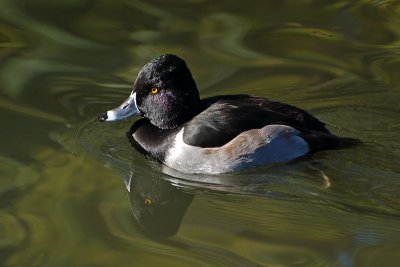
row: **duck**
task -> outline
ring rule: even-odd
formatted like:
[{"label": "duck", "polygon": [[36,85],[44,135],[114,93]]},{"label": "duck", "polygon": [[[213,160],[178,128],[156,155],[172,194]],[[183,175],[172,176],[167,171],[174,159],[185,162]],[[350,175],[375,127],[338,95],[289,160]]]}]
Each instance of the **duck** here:
[{"label": "duck", "polygon": [[341,148],[351,147],[359,143],[358,139],[336,136],[326,128],[327,124],[321,121],[303,109],[267,98],[245,94],[231,95],[220,95],[202,99],[192,75],[185,61],[177,55],[164,54],[148,62],[139,72],[130,95],[120,106],[100,114],[98,119],[103,122],[122,120],[136,115],[142,117],[133,123],[127,134],[129,141],[135,149],[146,156],[180,172],[192,174],[216,174],[240,171],[264,165],[287,163],[318,151]]}]

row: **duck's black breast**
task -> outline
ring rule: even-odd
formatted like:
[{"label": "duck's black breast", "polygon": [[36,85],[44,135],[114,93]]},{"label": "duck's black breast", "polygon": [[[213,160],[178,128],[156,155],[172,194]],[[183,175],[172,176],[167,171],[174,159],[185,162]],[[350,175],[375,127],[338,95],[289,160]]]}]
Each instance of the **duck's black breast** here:
[{"label": "duck's black breast", "polygon": [[186,144],[199,147],[219,147],[225,144],[242,132],[252,129],[258,129],[271,124],[281,124],[291,126],[301,132],[316,131],[330,134],[329,131],[325,128],[325,124],[303,110],[290,105],[259,97],[253,97],[246,95],[228,95],[224,96],[218,96],[202,100],[203,111],[188,122],[184,124],[184,132],[183,139]]},{"label": "duck's black breast", "polygon": [[173,144],[176,133],[183,127],[179,127],[175,129],[161,129],[151,124],[149,120],[145,118],[142,118],[134,123],[127,134],[129,140],[133,147],[134,147],[141,153],[147,156],[162,162],[165,157],[166,152]]}]

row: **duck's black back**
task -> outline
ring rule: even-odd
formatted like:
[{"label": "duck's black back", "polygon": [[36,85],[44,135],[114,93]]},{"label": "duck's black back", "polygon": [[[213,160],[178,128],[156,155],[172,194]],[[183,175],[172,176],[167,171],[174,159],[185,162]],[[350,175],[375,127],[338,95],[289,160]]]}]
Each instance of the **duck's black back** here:
[{"label": "duck's black back", "polygon": [[186,144],[201,147],[218,147],[225,144],[242,132],[252,129],[258,129],[270,124],[280,124],[292,126],[302,133],[315,132],[319,132],[329,134],[329,131],[325,128],[325,124],[303,110],[290,105],[259,97],[253,97],[246,95],[228,95],[224,96],[218,96],[205,99],[202,101],[203,107],[203,111],[184,125],[184,140]]}]

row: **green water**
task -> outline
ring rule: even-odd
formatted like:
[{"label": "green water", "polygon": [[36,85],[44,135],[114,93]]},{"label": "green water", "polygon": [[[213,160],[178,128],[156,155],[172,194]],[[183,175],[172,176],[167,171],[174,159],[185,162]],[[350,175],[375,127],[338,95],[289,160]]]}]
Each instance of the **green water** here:
[{"label": "green water", "polygon": [[[0,0],[0,266],[362,266],[398,266],[400,261],[400,26],[400,1],[178,1]],[[207,177],[165,173],[159,165],[146,159],[131,148],[125,135],[132,121],[103,124],[96,121],[97,114],[117,105],[129,95],[132,83],[141,67],[150,59],[167,52],[178,54],[186,60],[197,82],[202,97],[231,93],[244,93],[274,98],[306,109],[319,118],[341,128],[331,130],[340,135],[360,138],[365,144],[353,149],[321,152],[297,162],[239,173]]]}]

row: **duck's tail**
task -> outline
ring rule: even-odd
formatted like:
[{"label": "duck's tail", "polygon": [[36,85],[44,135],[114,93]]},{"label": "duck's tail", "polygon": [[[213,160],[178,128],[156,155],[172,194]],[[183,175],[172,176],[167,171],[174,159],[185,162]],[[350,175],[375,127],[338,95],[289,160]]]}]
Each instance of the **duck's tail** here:
[{"label": "duck's tail", "polygon": [[310,151],[313,152],[324,150],[344,148],[348,148],[356,146],[361,144],[361,141],[358,139],[347,137],[340,137],[329,133],[313,131],[312,132],[304,133],[300,135],[308,144],[310,147]]},{"label": "duck's tail", "polygon": [[338,140],[338,148],[348,148],[356,146],[362,144],[361,140],[355,138],[345,137],[337,137],[336,135],[336,137]]}]

